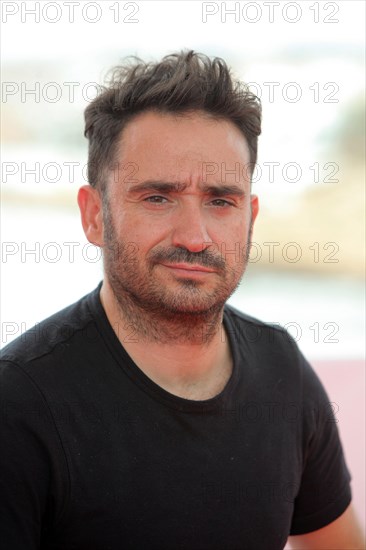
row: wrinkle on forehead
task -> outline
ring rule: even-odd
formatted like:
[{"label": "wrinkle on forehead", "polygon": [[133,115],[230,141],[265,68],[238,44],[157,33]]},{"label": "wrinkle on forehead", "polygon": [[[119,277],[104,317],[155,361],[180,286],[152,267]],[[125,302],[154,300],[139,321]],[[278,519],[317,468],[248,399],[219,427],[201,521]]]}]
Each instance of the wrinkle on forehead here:
[{"label": "wrinkle on forehead", "polygon": [[[196,192],[191,190],[192,185],[192,181],[183,183],[181,182],[172,182],[152,180],[148,180],[130,187],[126,191],[130,194],[139,194],[146,191],[166,193],[183,193],[192,195],[197,194],[208,194],[212,196],[222,197],[225,196],[234,195],[238,197],[245,197],[245,192],[242,186],[234,184],[221,183],[213,184],[215,185],[205,183],[198,181]],[[184,192],[188,189],[191,192]]]},{"label": "wrinkle on forehead", "polygon": [[[118,177],[118,181],[122,180],[129,189],[134,180],[141,182],[148,179],[176,182],[182,191],[182,185],[202,182],[219,183],[226,180],[229,184],[237,183],[246,184],[250,179],[250,154],[247,142],[241,131],[230,121],[223,119],[216,119],[198,111],[188,115],[176,116],[171,113],[160,113],[149,111],[136,115],[126,126],[122,132],[118,147],[119,176],[128,175],[127,165],[135,165],[137,170],[130,179]],[[234,173],[241,173],[240,178]],[[236,167],[240,162],[240,168]]]},{"label": "wrinkle on forehead", "polygon": [[[198,129],[199,132],[202,128],[202,123],[212,128],[215,132],[219,131],[221,139],[219,146],[219,150],[224,144],[233,149],[242,148],[245,155],[249,155],[250,151],[245,137],[241,131],[232,121],[221,118],[216,118],[212,115],[203,111],[195,111],[181,114],[158,112],[150,110],[140,113],[133,117],[125,126],[118,141],[122,152],[127,147],[133,149],[146,139],[151,141],[153,146],[160,140],[154,139],[161,137],[162,133],[175,135],[181,133],[187,137],[187,133],[194,141]],[[188,150],[186,149],[180,158],[197,158],[197,160],[204,160],[200,152],[193,147]],[[168,139],[166,145],[170,144]],[[206,145],[202,141],[201,145]]]}]

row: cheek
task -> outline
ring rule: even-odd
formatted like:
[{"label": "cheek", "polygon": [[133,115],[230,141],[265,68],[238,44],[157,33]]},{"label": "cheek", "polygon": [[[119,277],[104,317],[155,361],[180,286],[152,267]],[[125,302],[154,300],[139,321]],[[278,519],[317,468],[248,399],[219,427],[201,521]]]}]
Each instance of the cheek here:
[{"label": "cheek", "polygon": [[211,228],[210,235],[212,235],[214,241],[218,243],[222,242],[228,244],[241,243],[246,242],[250,227],[249,221],[245,219],[241,216],[236,219],[226,223],[220,222],[222,223],[212,223]]},{"label": "cheek", "polygon": [[124,222],[119,224],[117,230],[118,231],[117,235],[120,240],[125,242],[127,241],[135,245],[140,254],[140,255],[146,253],[155,246],[161,244],[168,232],[166,223],[164,228],[163,225],[140,220],[136,216],[130,219],[125,219]]},{"label": "cheek", "polygon": [[250,228],[248,221],[243,221],[239,219],[236,224],[230,224],[225,227],[221,227],[221,231],[216,230],[213,234],[212,240],[218,244],[216,250],[218,250],[228,266],[235,268],[235,266],[240,267],[245,259]]}]

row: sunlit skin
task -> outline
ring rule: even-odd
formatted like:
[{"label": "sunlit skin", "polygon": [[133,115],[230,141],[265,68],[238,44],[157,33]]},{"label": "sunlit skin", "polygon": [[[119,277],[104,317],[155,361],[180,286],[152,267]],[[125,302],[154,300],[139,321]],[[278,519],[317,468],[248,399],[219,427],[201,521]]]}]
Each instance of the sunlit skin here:
[{"label": "sunlit skin", "polygon": [[[251,161],[245,138],[236,126],[228,121],[211,119],[199,112],[179,116],[148,112],[137,116],[124,129],[118,152],[118,168],[109,177],[109,225],[113,225],[113,237],[109,233],[99,192],[88,185],[80,189],[78,198],[84,230],[89,240],[104,249],[105,276],[101,292],[101,299],[108,318],[118,337],[137,365],[153,380],[172,393],[201,399],[211,397],[222,390],[231,374],[232,366],[230,349],[222,327],[223,305],[240,281],[246,265],[245,254],[251,226],[258,212],[258,198],[250,192],[249,174],[244,170],[239,174],[230,172],[238,162],[243,168]],[[213,252],[208,266],[199,258],[193,263],[169,258],[155,261],[157,251],[169,252],[182,249],[192,253]],[[118,277],[133,291],[137,289],[135,300],[111,283],[112,263]],[[113,262],[112,239],[123,245],[128,254],[120,263]],[[206,175],[205,163],[216,163],[219,168],[215,174]],[[138,302],[141,296],[145,301],[142,307]],[[125,272],[127,263],[132,271]]]}]

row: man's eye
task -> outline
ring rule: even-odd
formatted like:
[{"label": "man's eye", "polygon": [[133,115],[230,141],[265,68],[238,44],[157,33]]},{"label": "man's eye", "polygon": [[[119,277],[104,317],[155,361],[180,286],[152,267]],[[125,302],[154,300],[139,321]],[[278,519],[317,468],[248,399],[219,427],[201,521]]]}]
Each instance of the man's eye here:
[{"label": "man's eye", "polygon": [[230,202],[226,200],[222,199],[215,199],[210,202],[215,206],[222,207],[228,206],[232,206],[234,205]]},{"label": "man's eye", "polygon": [[150,196],[144,199],[147,203],[148,202],[156,204],[161,204],[168,200],[166,198],[161,196],[156,195],[154,196]]}]

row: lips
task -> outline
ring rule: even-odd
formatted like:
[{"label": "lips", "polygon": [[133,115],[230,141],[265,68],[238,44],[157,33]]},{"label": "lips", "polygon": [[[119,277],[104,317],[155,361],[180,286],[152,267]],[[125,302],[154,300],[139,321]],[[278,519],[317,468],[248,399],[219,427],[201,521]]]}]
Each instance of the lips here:
[{"label": "lips", "polygon": [[181,270],[183,272],[187,272],[185,271],[191,272],[198,273],[196,272],[207,273],[214,273],[217,271],[213,269],[199,264],[174,263],[162,263],[163,266],[166,267],[177,270]]}]

